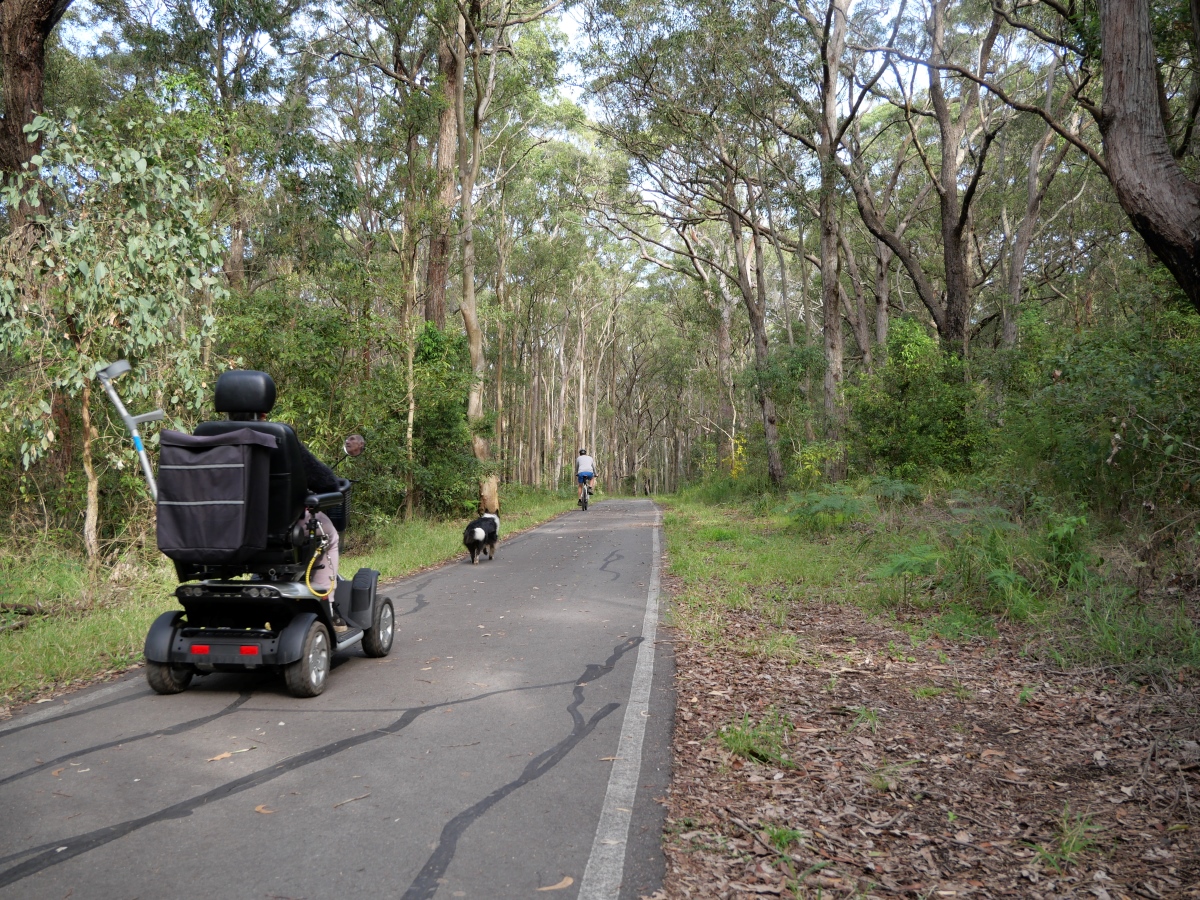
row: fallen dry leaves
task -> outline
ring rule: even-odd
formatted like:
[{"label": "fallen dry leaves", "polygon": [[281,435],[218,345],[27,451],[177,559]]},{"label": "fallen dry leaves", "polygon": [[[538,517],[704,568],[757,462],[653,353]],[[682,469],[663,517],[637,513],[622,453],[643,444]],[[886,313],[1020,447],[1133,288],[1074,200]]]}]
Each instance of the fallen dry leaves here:
[{"label": "fallen dry leaves", "polygon": [[[666,881],[656,898],[889,897],[1151,898],[1200,897],[1200,720],[1195,683],[1134,687],[1099,674],[1060,673],[1022,656],[1019,634],[958,644],[932,642],[912,649],[907,635],[867,616],[855,606],[799,607],[785,626],[800,642],[799,660],[747,655],[734,649],[775,630],[748,610],[727,613],[727,646],[709,647],[676,633],[677,709],[673,740],[674,776],[668,803]],[[794,725],[787,739],[788,764],[774,765],[733,756],[723,745],[719,729],[746,716],[755,724],[777,709]],[[785,828],[796,833],[784,852],[778,845]]]}]

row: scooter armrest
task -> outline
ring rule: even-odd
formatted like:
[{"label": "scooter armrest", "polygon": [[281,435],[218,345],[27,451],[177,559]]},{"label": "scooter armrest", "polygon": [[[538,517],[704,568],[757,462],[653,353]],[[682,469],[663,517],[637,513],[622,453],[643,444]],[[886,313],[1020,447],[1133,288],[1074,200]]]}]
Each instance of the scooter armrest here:
[{"label": "scooter armrest", "polygon": [[344,494],[341,492],[329,492],[327,493],[320,493],[308,494],[305,499],[305,507],[311,509],[327,509],[338,506],[344,501]]}]

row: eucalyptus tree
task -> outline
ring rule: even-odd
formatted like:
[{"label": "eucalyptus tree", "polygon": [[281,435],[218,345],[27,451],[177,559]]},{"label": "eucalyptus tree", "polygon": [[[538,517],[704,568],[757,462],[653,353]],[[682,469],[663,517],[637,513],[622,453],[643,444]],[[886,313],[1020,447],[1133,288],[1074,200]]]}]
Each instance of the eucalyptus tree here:
[{"label": "eucalyptus tree", "polygon": [[[1200,15],[1195,4],[1178,0],[1164,4],[1160,15],[1151,16],[1150,0],[1101,0],[1096,5],[1053,1],[1038,5],[998,0],[992,8],[1007,24],[1026,31],[1058,53],[1071,96],[1087,111],[1100,130],[1100,146],[1071,128],[1069,110],[1066,122],[1036,101],[1014,95],[986,70],[973,69],[947,59],[936,63],[942,70],[970,79],[1012,107],[1040,116],[1056,134],[1086,154],[1112,184],[1117,200],[1150,250],[1161,260],[1195,308],[1200,309],[1200,182],[1183,162],[1196,156],[1196,123],[1200,113],[1200,84],[1196,62],[1200,52]],[[1102,95],[1097,99],[1097,81],[1102,83]]]},{"label": "eucalyptus tree", "polygon": [[229,247],[225,262],[225,274],[232,289],[244,288],[250,236],[255,211],[261,200],[260,185],[269,180],[273,155],[284,135],[295,126],[294,117],[306,104],[307,89],[291,82],[300,17],[313,8],[308,0],[168,0],[151,8],[129,0],[95,0],[99,24],[108,21],[112,32],[101,35],[100,46],[126,74],[130,87],[151,90],[160,79],[171,74],[193,80],[202,94],[208,94],[224,131],[225,177],[214,185],[223,191],[216,196],[216,213],[227,222]]},{"label": "eucalyptus tree", "polygon": [[[103,419],[91,405],[95,372],[118,357],[138,360],[138,381],[131,386],[134,396],[154,395],[175,422],[186,418],[204,403],[204,376],[199,364],[200,340],[214,322],[187,314],[199,296],[222,290],[214,273],[221,249],[211,228],[199,185],[214,173],[199,148],[165,138],[162,118],[117,126],[103,120],[76,122],[67,128],[38,116],[30,125],[44,141],[43,152],[30,159],[33,167],[5,187],[3,200],[15,209],[24,196],[31,210],[42,204],[30,194],[52,198],[55,217],[40,216],[7,236],[0,248],[0,357],[20,363],[9,372],[0,395],[0,408],[24,437],[18,453],[25,469],[51,448],[57,436],[52,403],[75,400],[82,423],[82,464],[87,485],[82,536],[89,560],[98,560],[100,481],[96,448]],[[107,442],[108,451],[121,461],[121,442]]]},{"label": "eucalyptus tree", "polygon": [[[1138,233],[1169,270],[1197,310],[1200,310],[1200,182],[1187,174],[1179,159],[1186,154],[1194,154],[1194,129],[1200,106],[1200,84],[1194,71],[1200,61],[1200,15],[1194,2],[1190,5],[1191,34],[1182,52],[1190,59],[1191,83],[1186,105],[1174,115],[1169,103],[1163,103],[1158,59],[1148,0],[1099,0],[1104,91],[1098,118],[1109,175],[1118,199]],[[1177,135],[1176,147],[1172,148],[1168,133]],[[1174,8],[1181,15],[1183,3]]]},{"label": "eucalyptus tree", "polygon": [[[474,378],[467,404],[468,421],[473,427],[472,441],[475,458],[486,467],[491,458],[490,442],[483,430],[486,362],[476,294],[476,192],[487,147],[484,128],[497,108],[516,103],[530,91],[536,93],[542,85],[529,78],[531,70],[504,63],[519,59],[519,39],[524,26],[536,22],[558,6],[558,0],[546,5],[534,5],[518,0],[488,0],[460,11],[453,47],[458,69],[454,101],[457,124],[462,273],[462,297],[460,309],[469,347]],[[498,512],[498,478],[493,469],[485,468],[479,484],[479,505],[482,512]]]},{"label": "eucalyptus tree", "polygon": [[[51,33],[68,9],[71,0],[5,0],[0,6],[0,75],[4,113],[0,117],[0,172],[11,176],[21,171],[38,154],[40,139],[38,130],[28,135],[25,130],[44,109],[46,50]],[[41,205],[29,207],[29,197],[22,197],[9,209],[13,225],[23,224],[29,215],[46,212]]]},{"label": "eucalyptus tree", "polygon": [[[767,386],[770,346],[767,324],[768,292],[764,240],[769,227],[761,216],[765,187],[758,179],[759,137],[739,91],[745,77],[755,25],[724,4],[665,4],[653,9],[637,4],[598,4],[592,10],[590,34],[594,45],[587,61],[593,77],[596,96],[605,102],[609,117],[600,130],[632,161],[623,203],[607,209],[612,222],[642,244],[673,256],[701,282],[713,271],[735,286],[751,324],[757,373],[754,389],[761,414],[769,475],[775,486],[784,481],[775,402]],[[728,261],[719,253],[708,253],[690,231],[706,223],[720,224],[732,254]],[[656,234],[660,220],[667,222],[674,239],[663,240]]]}]

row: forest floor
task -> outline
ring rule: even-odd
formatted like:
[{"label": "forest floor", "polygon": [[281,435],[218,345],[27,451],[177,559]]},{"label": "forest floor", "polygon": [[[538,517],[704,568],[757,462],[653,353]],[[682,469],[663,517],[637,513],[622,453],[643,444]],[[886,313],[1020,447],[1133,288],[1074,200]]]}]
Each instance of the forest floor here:
[{"label": "forest floor", "polygon": [[[667,878],[654,898],[845,897],[1200,898],[1200,679],[1194,669],[1133,684],[1106,667],[1066,672],[1031,651],[1029,630],[1001,625],[989,635],[950,640],[914,632],[895,619],[846,600],[847,578],[809,573],[809,588],[781,604],[779,584],[761,573],[732,588],[713,573],[714,545],[696,546],[706,522],[674,509],[666,527],[674,574],[663,581],[673,599],[677,705],[666,835]],[[698,599],[707,593],[724,594],[721,606]],[[754,530],[743,521],[736,532],[743,543]]]}]

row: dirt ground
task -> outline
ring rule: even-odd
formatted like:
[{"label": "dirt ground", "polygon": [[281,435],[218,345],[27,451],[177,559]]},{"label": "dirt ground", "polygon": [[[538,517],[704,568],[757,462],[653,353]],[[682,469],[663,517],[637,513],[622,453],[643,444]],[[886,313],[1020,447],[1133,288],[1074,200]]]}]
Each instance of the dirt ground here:
[{"label": "dirt ground", "polygon": [[[777,630],[750,612],[728,612],[728,647],[708,648],[675,631],[678,703],[674,739],[674,779],[668,802],[666,883],[653,898],[843,897],[1200,898],[1200,687],[1196,679],[1138,687],[1099,672],[1063,673],[1023,655],[1020,633],[956,644],[931,642],[914,649],[907,636],[852,606],[812,605],[796,609],[785,627],[799,638],[793,658],[745,655],[734,648]],[[733,754],[724,745],[722,727],[766,722],[790,722],[783,759],[770,762]]]}]

